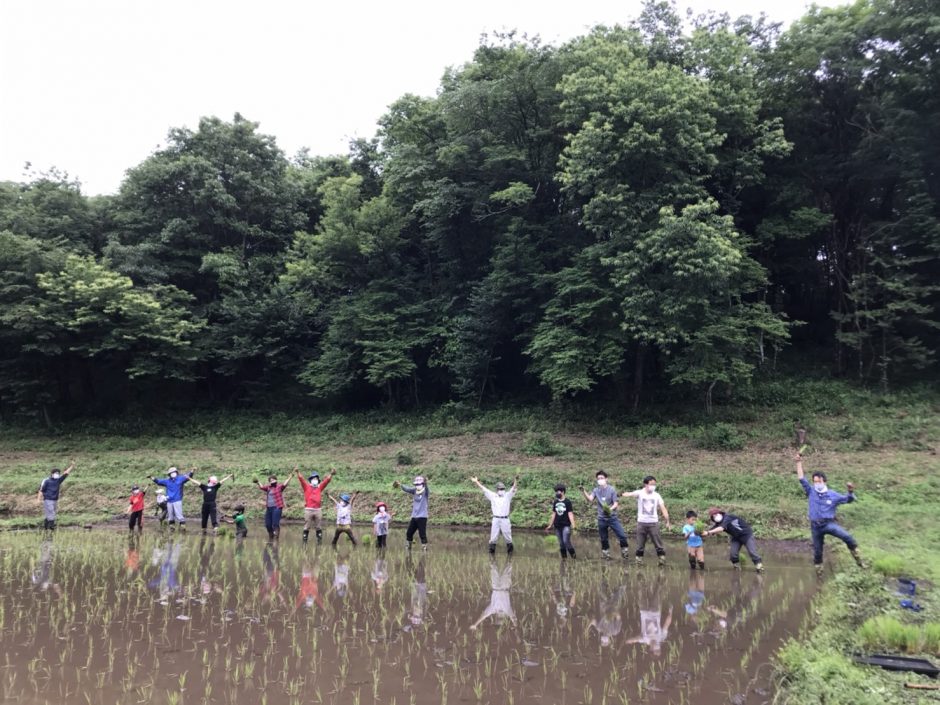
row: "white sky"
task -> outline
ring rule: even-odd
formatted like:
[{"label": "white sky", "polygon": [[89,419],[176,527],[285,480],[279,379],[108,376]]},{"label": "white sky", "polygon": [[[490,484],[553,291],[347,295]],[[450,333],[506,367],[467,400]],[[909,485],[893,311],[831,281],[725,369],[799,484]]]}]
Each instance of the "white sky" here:
[{"label": "white sky", "polygon": [[[55,166],[80,179],[86,194],[114,193],[126,171],[162,145],[169,127],[197,127],[199,117],[213,114],[229,121],[236,111],[259,124],[262,132],[273,135],[289,157],[305,145],[314,154],[345,153],[350,137],[371,137],[388,104],[407,92],[433,96],[445,67],[469,61],[483,31],[516,29],[555,44],[581,34],[594,24],[626,24],[640,12],[641,0],[417,0],[379,1],[293,0],[0,0],[0,180],[22,180],[25,161],[40,171]],[[680,9],[728,11],[732,16],[765,12],[774,20],[788,23],[800,16],[809,4],[803,0],[680,0]],[[838,0],[821,0],[816,4],[835,5]]]}]

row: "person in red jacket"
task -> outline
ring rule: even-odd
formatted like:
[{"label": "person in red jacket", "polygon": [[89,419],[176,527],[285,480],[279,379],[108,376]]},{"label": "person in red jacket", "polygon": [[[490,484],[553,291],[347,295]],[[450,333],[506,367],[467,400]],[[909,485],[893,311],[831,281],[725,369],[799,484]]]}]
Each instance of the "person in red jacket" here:
[{"label": "person in red jacket", "polygon": [[319,474],[314,470],[306,480],[302,475],[298,468],[294,468],[303,490],[305,501],[304,519],[303,542],[307,543],[312,522],[316,532],[317,543],[321,544],[322,540],[322,492],[335,475],[335,470],[331,470],[324,480],[320,480]]},{"label": "person in red jacket", "polygon": [[129,518],[129,531],[133,532],[136,524],[137,531],[142,534],[142,518],[144,511],[145,492],[135,485],[132,488],[127,511]]}]

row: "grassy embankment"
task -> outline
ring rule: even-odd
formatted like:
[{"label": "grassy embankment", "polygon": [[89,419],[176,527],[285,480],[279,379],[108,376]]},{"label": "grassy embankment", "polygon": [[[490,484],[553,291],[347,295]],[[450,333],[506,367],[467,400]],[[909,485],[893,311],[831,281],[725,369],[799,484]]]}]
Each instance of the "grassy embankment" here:
[{"label": "grassy embankment", "polygon": [[[99,522],[123,511],[130,485],[171,466],[199,466],[198,477],[235,471],[235,481],[220,492],[223,511],[241,500],[255,509],[253,521],[260,519],[261,496],[249,481],[272,470],[283,477],[293,466],[323,471],[332,465],[340,471],[331,491],[363,491],[360,519],[368,519],[367,502],[385,498],[399,517],[407,517],[407,498],[390,483],[420,473],[430,477],[434,523],[487,524],[490,509],[466,478],[475,474],[488,485],[519,475],[521,488],[512,515],[517,526],[544,526],[552,484],[559,480],[590,487],[596,468],[607,468],[617,489],[635,488],[646,473],[658,475],[660,490],[677,520],[686,509],[721,504],[749,519],[763,538],[806,538],[805,501],[794,480],[792,426],[797,418],[809,429],[812,446],[805,459],[806,470],[825,469],[834,488],[842,490],[849,479],[857,483],[860,500],[841,514],[879,570],[860,575],[847,563],[841,546],[832,552],[842,573],[828,582],[813,606],[813,617],[803,638],[781,653],[782,698],[795,703],[919,702],[933,694],[904,690],[903,683],[913,678],[854,667],[845,654],[863,647],[875,650],[901,640],[889,624],[865,620],[887,614],[906,624],[929,623],[940,604],[931,587],[940,582],[940,457],[940,396],[935,391],[907,392],[885,397],[837,383],[788,381],[760,385],[739,405],[719,409],[712,420],[688,409],[658,408],[641,417],[613,417],[605,413],[552,414],[543,409],[502,409],[476,412],[452,405],[420,414],[375,414],[314,416],[196,415],[171,419],[123,420],[72,425],[52,433],[24,427],[0,427],[0,527],[37,525],[40,514],[35,490],[50,466],[74,459],[78,466],[61,499],[62,524]],[[887,574],[907,573],[928,584],[916,599],[928,609],[917,615],[900,609]],[[913,652],[937,650],[933,631],[921,630],[921,638],[908,636]],[[288,490],[289,518],[301,515],[297,485]],[[593,512],[576,500],[582,526],[591,527]],[[186,503],[191,517],[199,508],[193,493]]]}]

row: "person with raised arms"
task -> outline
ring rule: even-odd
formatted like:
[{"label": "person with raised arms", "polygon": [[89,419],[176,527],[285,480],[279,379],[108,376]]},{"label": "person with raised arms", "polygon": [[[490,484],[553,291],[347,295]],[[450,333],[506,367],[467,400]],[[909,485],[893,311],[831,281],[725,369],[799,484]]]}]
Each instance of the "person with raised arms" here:
[{"label": "person with raised arms", "polygon": [[178,522],[179,531],[185,531],[185,518],[183,512],[183,485],[192,479],[196,469],[192,468],[188,474],[181,475],[176,467],[169,467],[166,479],[148,476],[154,483],[165,488],[167,497],[168,522],[171,527]]},{"label": "person with raised arms", "polygon": [[489,489],[480,483],[477,477],[469,478],[482,492],[491,505],[492,515],[491,531],[488,548],[490,554],[495,554],[497,539],[502,535],[506,545],[507,554],[512,554],[514,549],[512,539],[510,517],[511,503],[518,486],[518,478],[514,478],[511,488],[507,490],[503,482],[497,482],[495,492]]},{"label": "person with raised arms", "polygon": [[311,526],[315,529],[316,540],[318,545],[322,542],[322,493],[335,475],[335,470],[331,470],[329,474],[321,481],[319,473],[314,471],[305,479],[297,467],[294,468],[303,491],[305,504],[304,515],[303,544],[307,543]]},{"label": "person with raised arms", "polygon": [[393,488],[399,488],[404,492],[411,495],[413,500],[411,518],[406,533],[407,550],[411,551],[414,535],[417,531],[423,550],[427,552],[427,525],[429,514],[429,491],[424,477],[419,475],[414,478],[413,485],[402,485],[397,479],[393,483]]},{"label": "person with raised arms", "polygon": [[52,468],[49,476],[41,482],[37,496],[39,501],[43,504],[44,516],[44,522],[43,529],[47,531],[54,531],[57,517],[57,507],[61,486],[75,466],[75,462],[71,462],[63,472],[58,468]]}]

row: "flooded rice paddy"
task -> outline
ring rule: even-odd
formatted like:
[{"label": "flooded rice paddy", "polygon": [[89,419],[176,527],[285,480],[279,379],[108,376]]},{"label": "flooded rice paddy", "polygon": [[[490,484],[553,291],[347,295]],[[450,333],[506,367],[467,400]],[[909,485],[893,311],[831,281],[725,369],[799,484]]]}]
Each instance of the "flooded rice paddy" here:
[{"label": "flooded rice paddy", "polygon": [[401,531],[394,531],[383,557],[372,546],[302,547],[298,529],[288,528],[278,547],[254,536],[237,545],[233,538],[190,535],[175,540],[150,531],[137,541],[113,531],[61,531],[49,542],[36,533],[8,533],[0,541],[0,694],[5,702],[74,704],[121,703],[324,703],[397,705],[459,703],[708,703],[760,703],[772,700],[769,660],[784,639],[796,632],[816,586],[804,556],[777,555],[764,546],[766,575],[732,571],[724,556],[726,543],[707,546],[708,571],[689,571],[682,544],[670,545],[667,567],[621,561],[601,562],[595,536],[578,536],[579,559],[562,564],[554,546],[538,535],[517,535],[515,557],[508,561],[502,546],[493,562],[485,551],[485,533],[431,530],[431,551],[407,555]]}]

